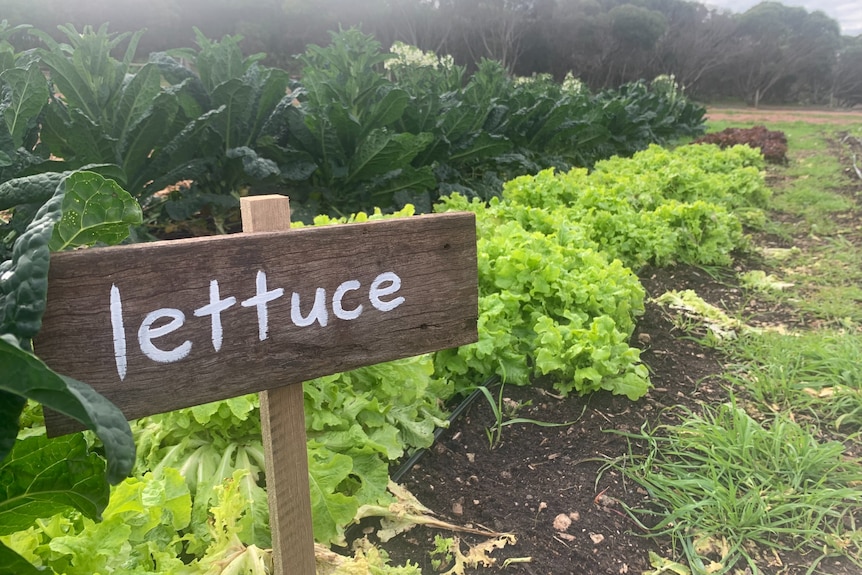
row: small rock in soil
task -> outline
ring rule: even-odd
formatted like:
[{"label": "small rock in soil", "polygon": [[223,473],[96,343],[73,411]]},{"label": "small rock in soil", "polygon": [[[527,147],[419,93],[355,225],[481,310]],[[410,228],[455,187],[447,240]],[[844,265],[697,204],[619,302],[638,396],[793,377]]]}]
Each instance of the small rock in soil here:
[{"label": "small rock in soil", "polygon": [[554,529],[558,531],[566,531],[572,522],[569,516],[565,514],[560,514],[555,517],[553,523]]}]

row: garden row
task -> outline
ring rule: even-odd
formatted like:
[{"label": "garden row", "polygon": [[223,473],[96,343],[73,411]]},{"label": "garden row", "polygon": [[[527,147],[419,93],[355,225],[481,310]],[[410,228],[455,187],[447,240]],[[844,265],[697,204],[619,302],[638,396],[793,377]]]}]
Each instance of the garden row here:
[{"label": "garden row", "polygon": [[[664,143],[703,132],[703,108],[686,100],[671,79],[626,85],[619,90],[592,95],[574,78],[563,86],[543,77],[519,82],[509,77],[499,63],[485,60],[471,77],[451,61],[399,43],[387,54],[374,39],[354,29],[334,34],[328,47],[311,46],[301,58],[303,78],[294,81],[284,70],[260,65],[263,54],[244,56],[238,36],[212,41],[197,32],[198,48],[152,53],[144,64],[136,62],[136,47],[142,33],[111,35],[104,26],[97,30],[64,28],[69,43],[58,43],[42,31],[0,28],[0,84],[4,122],[0,122],[0,183],[33,173],[69,171],[98,163],[113,166],[109,174],[143,206],[150,229],[161,236],[175,228],[170,223],[206,220],[211,232],[230,230],[239,196],[274,189],[289,191],[294,207],[306,219],[318,213],[341,214],[413,203],[428,212],[436,197],[457,191],[469,196],[491,197],[510,178],[548,167],[591,166],[595,161],[615,155],[628,156],[652,143]],[[12,41],[25,32],[42,39],[43,48],[16,53]],[[24,203],[44,202],[43,198],[23,198]],[[3,197],[0,210],[15,205]]]},{"label": "garden row", "polygon": [[[434,429],[444,424],[443,403],[495,375],[512,384],[528,384],[537,376],[549,376],[560,393],[588,393],[601,388],[637,400],[650,388],[647,371],[628,342],[644,303],[644,292],[633,270],[647,263],[728,263],[731,252],[745,244],[741,222],[757,223],[768,194],[762,178],[763,157],[751,148],[705,145],[666,150],[655,145],[629,159],[617,158],[596,162],[593,170],[546,171],[508,181],[500,197],[487,202],[455,194],[440,198],[435,210],[470,210],[477,214],[480,298],[479,343],[459,348],[319,379],[305,384],[309,465],[315,539],[323,544],[344,543],[345,528],[361,515],[390,515],[389,466],[414,449],[430,445]],[[254,566],[263,574],[270,542],[257,398],[248,396],[138,420],[132,424],[138,451],[133,476],[100,497],[103,523],[93,521],[99,506],[56,513],[13,531],[0,531],[1,541],[32,563],[64,573],[123,572],[205,573]],[[51,461],[26,460],[23,454],[57,449],[95,466],[96,458],[80,435],[48,441],[35,428],[19,441],[0,473],[24,462],[35,470]],[[380,213],[343,218],[317,217],[316,225],[385,217]],[[381,566],[384,560],[371,548],[357,558]],[[385,567],[389,573],[416,573],[411,567]],[[96,489],[69,485],[70,492]],[[410,205],[396,215],[411,215]]]},{"label": "garden row", "polygon": [[[260,65],[261,55],[245,57],[235,36],[214,42],[198,34],[198,49],[151,54],[145,63],[136,62],[136,48],[142,33],[110,35],[105,25],[97,30],[64,28],[68,43],[59,43],[43,32],[0,23],[0,336],[0,460],[12,450],[25,398],[33,399],[78,420],[98,433],[108,460],[107,477],[114,483],[128,475],[134,451],[131,433],[121,413],[84,385],[49,369],[33,354],[32,341],[40,330],[47,289],[47,273],[50,251],[168,236],[228,231],[235,222],[239,195],[270,191],[270,186],[290,194],[296,215],[309,219],[316,213],[345,213],[379,204],[387,211],[410,200],[429,212],[432,199],[456,191],[470,197],[494,195],[508,178],[551,165],[589,164],[613,154],[629,154],[652,143],[702,131],[703,109],[688,102],[668,79],[593,96],[572,79],[562,87],[544,78],[521,82],[511,80],[497,63],[487,62],[470,78],[450,61],[399,45],[385,55],[373,39],[355,30],[335,34],[330,47],[311,47],[303,57],[304,77],[297,83],[281,70]],[[24,33],[40,38],[42,48],[16,52],[15,40]]]},{"label": "garden row", "polygon": [[[478,345],[320,379],[306,386],[310,468],[317,540],[337,544],[363,504],[385,513],[389,462],[431,441],[433,430],[445,422],[440,403],[493,374],[523,385],[536,375],[554,376],[561,393],[607,389],[636,399],[648,389],[647,373],[627,341],[644,295],[631,270],[648,261],[724,261],[741,240],[740,216],[755,220],[763,193],[758,154],[746,149],[688,148],[672,154],[654,146],[631,160],[605,159],[701,132],[703,109],[688,102],[668,79],[592,96],[572,78],[561,86],[543,78],[514,82],[496,62],[484,62],[470,78],[450,61],[400,45],[385,55],[374,40],[354,30],[334,35],[332,46],[308,48],[301,83],[242,54],[237,37],[214,42],[198,35],[199,49],[152,54],[144,65],[134,63],[138,34],[111,36],[105,29],[67,32],[68,44],[59,44],[37,30],[45,48],[17,53],[11,42],[23,29],[0,29],[0,253],[0,486],[0,564],[25,575],[37,564],[62,572],[201,572],[263,561],[269,544],[256,398],[246,397],[134,422],[134,438],[121,413],[83,384],[49,370],[32,352],[44,310],[49,252],[58,250],[168,235],[182,224],[183,234],[231,230],[239,195],[287,189],[302,219],[353,212],[378,204],[400,216],[432,209],[470,209],[479,215],[481,294]],[[32,404],[18,422],[27,397],[78,419],[97,435],[45,439]],[[503,197],[487,203],[509,179]],[[122,60],[111,56],[124,45]]]}]

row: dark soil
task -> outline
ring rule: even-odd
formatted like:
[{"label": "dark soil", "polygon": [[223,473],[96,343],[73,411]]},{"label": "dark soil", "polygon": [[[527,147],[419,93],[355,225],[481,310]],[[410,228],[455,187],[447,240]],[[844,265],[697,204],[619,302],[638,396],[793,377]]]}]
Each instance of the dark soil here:
[{"label": "dark soil", "polygon": [[[667,558],[677,555],[668,546],[670,542],[642,537],[643,531],[621,510],[620,501],[632,506],[644,506],[645,494],[612,470],[600,473],[607,462],[628,452],[627,438],[608,431],[638,431],[645,422],[655,423],[673,414],[665,414],[666,408],[680,404],[696,409],[699,402],[717,403],[726,400],[721,383],[715,376],[722,370],[723,357],[713,349],[703,347],[678,330],[662,307],[649,302],[630,344],[642,349],[642,359],[649,367],[654,388],[638,402],[606,393],[559,399],[540,382],[530,388],[506,387],[504,396],[522,405],[516,415],[545,422],[578,421],[569,427],[546,428],[533,425],[505,426],[500,444],[491,450],[485,430],[495,421],[491,407],[480,397],[402,481],[421,501],[449,522],[517,534],[517,544],[493,553],[500,563],[510,557],[530,557],[531,562],[509,565],[506,573],[536,575],[640,573],[649,569],[648,550]],[[739,299],[739,291],[693,267],[642,270],[641,277],[649,295],[656,296],[670,289],[693,289],[710,303]],[[385,545],[396,564],[408,560],[419,563],[424,573],[434,573],[427,550],[433,549],[434,530],[417,528]],[[570,526],[562,532],[554,527],[555,518],[562,514],[572,520]],[[464,544],[481,542],[481,537],[463,536]]]},{"label": "dark soil", "polygon": [[[517,543],[492,553],[499,565],[507,558],[529,557],[531,562],[510,564],[504,572],[514,575],[582,575],[639,574],[650,569],[649,550],[667,558],[679,557],[668,540],[643,537],[643,530],[621,510],[620,502],[644,508],[647,495],[612,470],[600,472],[607,461],[622,456],[630,447],[625,438],[610,431],[637,431],[646,423],[653,425],[674,418],[673,406],[684,405],[696,410],[701,401],[714,405],[728,399],[719,374],[725,359],[716,350],[699,345],[679,330],[660,306],[649,302],[631,344],[642,349],[642,359],[650,369],[654,387],[646,397],[636,402],[606,393],[560,399],[540,383],[530,388],[506,387],[503,395],[522,406],[516,415],[545,422],[578,421],[569,427],[546,428],[533,425],[505,426],[500,444],[491,449],[485,429],[495,422],[492,409],[481,397],[460,417],[422,460],[401,480],[419,500],[448,522],[516,534]],[[739,299],[742,291],[689,266],[645,271],[642,281],[652,296],[670,289],[694,289],[702,298],[716,305]],[[435,573],[429,555],[435,535],[452,536],[449,532],[417,527],[384,545],[397,565],[409,560],[420,565],[424,574]],[[779,562],[762,566],[766,574],[802,575],[815,558],[783,553]],[[848,562],[823,562],[818,573],[833,575],[859,575],[858,569]],[[572,522],[565,530],[554,529],[557,516],[566,515]],[[483,541],[482,537],[461,534],[463,548]],[[778,317],[777,312],[766,310],[764,316]],[[643,447],[634,443],[631,448],[638,453]]]},{"label": "dark soil", "polygon": [[[485,398],[477,399],[401,481],[440,518],[456,524],[516,534],[517,543],[491,553],[499,566],[508,558],[529,558],[529,562],[512,562],[503,572],[513,575],[602,575],[650,572],[649,551],[666,558],[680,558],[680,550],[673,550],[669,539],[644,537],[644,531],[624,512],[620,503],[642,508],[648,505],[646,494],[611,468],[603,471],[607,462],[644,448],[613,432],[638,431],[644,424],[651,426],[674,418],[674,406],[682,405],[697,410],[701,402],[717,404],[727,400],[727,392],[719,375],[727,361],[717,350],[703,346],[676,327],[667,311],[649,300],[630,344],[642,349],[642,361],[650,368],[653,389],[637,403],[602,392],[588,397],[559,398],[542,382],[527,388],[508,386],[503,390],[511,405],[520,405],[516,416],[547,422],[577,421],[570,426],[549,428],[532,425],[514,425],[503,428],[501,443],[492,449],[485,431],[496,420]],[[760,262],[750,261],[719,274],[688,266],[641,270],[640,276],[650,298],[671,290],[692,289],[708,302],[734,312],[743,309],[752,322],[804,328],[808,322],[774,306],[747,299],[733,281],[734,272],[749,266],[760,267]],[[384,545],[394,564],[418,563],[425,574],[437,573],[429,555],[436,534],[451,537],[453,533],[418,526]],[[761,568],[766,575],[802,575],[817,557],[783,553],[763,559]],[[860,575],[859,569],[847,561],[829,559],[820,563],[816,573],[832,575]],[[760,236],[755,240],[762,245],[786,245],[787,239]],[[461,534],[462,548],[484,541],[483,537]],[[857,196],[861,188],[848,174],[848,193]],[[555,528],[555,519],[562,516],[570,521],[566,529]]]}]

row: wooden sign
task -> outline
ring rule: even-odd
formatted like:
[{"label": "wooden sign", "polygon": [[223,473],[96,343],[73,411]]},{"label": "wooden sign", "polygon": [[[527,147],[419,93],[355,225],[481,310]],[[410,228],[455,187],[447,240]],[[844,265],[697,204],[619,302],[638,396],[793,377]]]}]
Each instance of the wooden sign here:
[{"label": "wooden sign", "polygon": [[[151,243],[53,254],[51,259],[47,308],[36,346],[37,353],[52,369],[85,382],[114,402],[130,419],[273,388],[359,367],[469,343],[477,340],[477,272],[474,214],[459,212],[346,225]],[[48,416],[49,432],[56,435],[77,429],[71,420]]]}]

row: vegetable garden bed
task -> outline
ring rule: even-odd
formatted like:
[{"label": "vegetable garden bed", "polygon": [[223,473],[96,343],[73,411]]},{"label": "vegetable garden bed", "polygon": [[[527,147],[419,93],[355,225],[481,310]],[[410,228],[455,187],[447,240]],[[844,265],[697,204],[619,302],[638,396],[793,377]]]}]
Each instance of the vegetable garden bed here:
[{"label": "vegetable garden bed", "polygon": [[[631,344],[641,348],[655,388],[638,403],[602,391],[586,398],[559,399],[548,386],[507,387],[504,394],[516,416],[547,422],[577,421],[571,426],[550,429],[526,424],[505,427],[499,445],[490,450],[486,431],[497,419],[487,403],[478,400],[404,480],[404,484],[426,505],[447,521],[518,534],[516,544],[490,554],[500,566],[509,558],[530,558],[530,563],[512,563],[501,572],[516,575],[579,575],[683,573],[679,571],[657,569],[662,563],[650,564],[650,552],[663,559],[680,558],[667,538],[651,539],[625,512],[623,505],[638,507],[650,504],[644,490],[615,471],[601,472],[607,461],[627,453],[627,439],[615,432],[637,432],[643,425],[678,420],[680,405],[696,410],[703,403],[717,406],[728,399],[719,376],[727,360],[722,353],[690,340],[660,305],[652,303],[641,318]],[[714,278],[695,266],[645,270],[642,279],[649,294],[657,295],[673,289],[690,289],[717,306],[744,297],[741,288],[728,283],[729,276]],[[419,526],[384,545],[395,565],[408,561],[420,564],[423,573],[436,573],[429,551],[435,549],[435,537],[453,537],[453,533]],[[766,574],[804,574],[817,554],[783,553],[779,556],[764,556],[761,567]],[[845,559],[826,560],[817,573],[856,575],[859,568]],[[488,538],[458,533],[463,553]],[[789,322],[789,316],[764,309],[758,313],[766,322]],[[634,444],[635,453],[644,453],[644,442]],[[467,573],[493,572],[470,569]]]},{"label": "vegetable garden bed", "polygon": [[[382,515],[384,531],[362,522],[371,538],[402,531],[408,522],[386,489],[390,468],[424,446],[445,421],[447,404],[484,382],[489,386],[405,479],[443,517],[489,536],[481,546],[514,573],[684,573],[684,556],[697,572],[723,573],[738,567],[796,575],[809,567],[843,575],[859,560],[858,461],[847,459],[858,444],[841,426],[860,424],[856,370],[836,364],[842,383],[810,390],[817,398],[841,397],[840,412],[805,404],[806,423],[837,419],[814,440],[781,410],[787,398],[773,396],[751,416],[728,399],[722,341],[730,332],[749,333],[750,319],[783,328],[825,326],[856,336],[862,315],[853,302],[862,300],[857,188],[796,188],[781,197],[783,229],[763,216],[770,194],[762,179],[762,157],[750,148],[704,146],[658,147],[701,132],[704,109],[688,101],[670,77],[593,95],[571,79],[559,86],[549,78],[511,79],[497,63],[485,62],[469,80],[451,61],[395,45],[391,56],[356,29],[336,34],[329,48],[309,47],[301,84],[241,53],[236,37],[213,42],[198,34],[199,49],[152,55],[145,66],[131,66],[139,34],[112,36],[106,30],[65,30],[70,46],[36,33],[46,47],[17,55],[8,40],[21,30],[0,27],[2,102],[0,181],[0,285],[3,434],[0,438],[0,574],[63,573],[265,573],[271,552],[257,396],[247,395],[126,423],[117,409],[77,381],[54,372],[32,353],[45,308],[49,252],[108,243],[231,231],[239,197],[284,187],[303,209],[301,220],[318,226],[389,217],[380,212],[340,216],[381,202],[387,213],[408,217],[417,211],[468,211],[476,214],[479,290],[478,344],[311,380],[303,386],[314,536],[324,557],[358,535],[351,522]],[[814,529],[799,528],[795,513],[810,503],[776,503],[759,487],[742,490],[755,509],[779,508],[793,546],[763,553],[776,533],[742,524],[706,537],[680,512],[702,503],[666,503],[685,487],[702,487],[703,479],[680,452],[668,462],[652,449],[668,437],[688,438],[692,432],[669,425],[743,425],[753,446],[763,442],[766,419],[777,421],[799,442],[776,441],[767,474],[782,485],[785,461],[815,463],[818,470],[778,490],[781,496],[829,491],[830,502],[810,509]],[[829,271],[844,273],[840,285],[808,283],[792,297],[761,294],[785,283],[758,268],[737,278],[734,251],[748,250],[751,229],[791,260],[810,247],[844,258]],[[395,558],[452,574],[464,571],[448,532],[431,558],[421,529],[385,543]],[[27,398],[62,411],[97,433],[45,439],[38,410]],[[358,563],[336,571],[414,574],[416,567],[389,567],[374,547],[357,551]],[[825,162],[798,154],[771,182],[815,181],[805,169]],[[679,478],[647,484],[645,475],[674,468],[688,470]],[[796,278],[824,264],[822,259],[779,270]],[[641,539],[628,531],[644,532],[657,523],[667,538]],[[703,520],[722,519],[733,505],[700,513]],[[130,42],[121,62],[109,53],[127,38]],[[830,309],[802,306],[810,294]],[[153,336],[145,319],[138,340]],[[730,491],[720,483],[700,493]]]},{"label": "vegetable garden bed", "polygon": [[[480,400],[452,427],[406,479],[405,484],[445,520],[518,534],[518,543],[490,554],[500,565],[513,558],[503,572],[528,575],[546,574],[567,575],[688,573],[679,547],[674,548],[669,538],[648,538],[624,507],[650,508],[648,493],[617,470],[605,466],[631,449],[634,454],[646,454],[646,441],[628,442],[624,434],[680,421],[685,408],[699,411],[703,405],[717,406],[729,400],[727,379],[721,377],[735,361],[716,347],[702,345],[703,327],[696,321],[681,325],[675,312],[649,300],[671,290],[692,290],[707,302],[729,311],[753,327],[804,331],[824,328],[830,321],[754,294],[738,280],[748,271],[763,269],[766,263],[755,251],[723,269],[691,266],[645,267],[638,273],[649,298],[630,344],[641,349],[654,387],[646,397],[634,403],[602,391],[585,398],[560,398],[544,384],[523,388],[506,386],[504,395],[509,415],[549,422],[576,421],[571,427],[547,428],[527,424],[504,426],[500,443],[491,449],[486,431],[498,420],[488,403]],[[856,575],[860,567],[845,557],[825,557],[810,551],[757,552],[757,566],[763,574],[805,574]],[[452,538],[452,534],[420,527],[385,544],[395,563],[411,560],[419,563],[425,573],[434,573],[445,553],[429,554],[427,550],[449,545],[434,537]],[[809,236],[800,217],[774,211],[772,216],[797,232],[792,237],[763,232],[754,234],[755,246],[768,250],[789,250],[795,246],[809,252],[828,239]],[[862,218],[858,207],[839,214],[842,233],[857,250],[862,249]],[[857,436],[838,433],[832,426],[820,425],[818,433],[821,442],[843,441],[847,459],[862,455]],[[846,169],[852,158],[827,131],[820,128],[816,137]],[[862,184],[847,170],[838,193],[857,202],[862,198]],[[858,537],[859,504],[857,499],[847,507],[848,538]],[[712,549],[704,547],[704,555],[717,562],[711,566],[720,573],[721,542]],[[462,553],[486,539],[472,535],[459,535]],[[770,179],[786,186],[785,168],[776,168]],[[757,123],[770,120],[748,110],[743,121]],[[812,152],[801,150],[790,162],[800,162]],[[734,112],[714,115],[733,122]],[[752,573],[741,565],[729,573]],[[810,417],[800,414],[800,421],[809,425]],[[797,138],[790,146],[805,147]],[[755,417],[758,408],[748,405]]]}]

